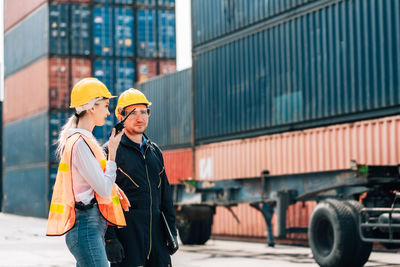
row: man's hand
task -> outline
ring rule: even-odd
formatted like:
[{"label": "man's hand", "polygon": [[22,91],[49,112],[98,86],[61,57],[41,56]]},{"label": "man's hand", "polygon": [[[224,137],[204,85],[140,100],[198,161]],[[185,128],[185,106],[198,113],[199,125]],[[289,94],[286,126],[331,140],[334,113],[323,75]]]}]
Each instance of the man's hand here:
[{"label": "man's hand", "polygon": [[121,262],[124,258],[124,250],[121,243],[120,243],[118,239],[107,239],[105,243],[105,247],[108,260],[112,263],[116,263]]}]

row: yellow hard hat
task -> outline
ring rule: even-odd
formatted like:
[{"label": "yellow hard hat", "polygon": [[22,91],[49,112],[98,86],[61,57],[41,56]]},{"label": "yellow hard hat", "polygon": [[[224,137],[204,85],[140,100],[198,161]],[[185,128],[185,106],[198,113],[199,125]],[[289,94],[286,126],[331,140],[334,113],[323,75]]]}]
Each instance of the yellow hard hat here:
[{"label": "yellow hard hat", "polygon": [[115,114],[116,116],[120,115],[120,111],[126,107],[136,104],[144,104],[149,107],[152,103],[148,101],[148,100],[144,94],[138,90],[133,88],[130,88],[122,93],[119,97],[117,105],[115,110]]},{"label": "yellow hard hat", "polygon": [[102,82],[95,78],[84,78],[77,83],[73,88],[71,94],[71,101],[70,108],[81,106],[87,104],[90,100],[99,97],[110,98],[114,98],[117,96],[112,96],[108,89]]}]

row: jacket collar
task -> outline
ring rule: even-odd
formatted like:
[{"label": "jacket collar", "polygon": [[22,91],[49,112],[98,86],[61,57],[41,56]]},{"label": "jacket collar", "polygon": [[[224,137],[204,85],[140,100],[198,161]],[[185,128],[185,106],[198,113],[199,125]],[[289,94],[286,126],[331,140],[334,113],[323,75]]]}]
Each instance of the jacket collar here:
[{"label": "jacket collar", "polygon": [[[121,139],[121,141],[119,142],[128,147],[134,148],[138,148],[135,142],[134,142],[128,137],[127,137],[125,133],[124,133]],[[146,139],[146,143],[144,145],[144,149],[146,149],[146,146],[150,145],[151,143],[150,139],[144,134],[144,136]]]}]

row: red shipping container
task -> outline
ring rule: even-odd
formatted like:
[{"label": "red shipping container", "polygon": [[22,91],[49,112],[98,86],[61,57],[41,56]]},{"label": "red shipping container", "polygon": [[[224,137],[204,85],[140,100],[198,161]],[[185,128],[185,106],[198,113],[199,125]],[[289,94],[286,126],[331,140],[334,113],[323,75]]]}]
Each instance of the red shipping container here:
[{"label": "red shipping container", "polygon": [[16,24],[21,21],[31,13],[44,4],[47,3],[47,0],[4,0],[4,31],[6,32],[12,27]]},{"label": "red shipping container", "polygon": [[139,60],[137,63],[137,81],[139,82],[143,82],[156,76],[157,76],[157,60]]},{"label": "red shipping container", "polygon": [[[325,171],[350,168],[351,159],[361,164],[380,165],[395,165],[400,163],[400,116],[392,116],[383,118],[330,126],[245,139],[229,141],[198,146],[195,153],[196,159],[196,179],[209,179],[213,180],[242,178],[259,176],[262,170],[268,169],[272,175]],[[217,208],[217,212],[214,218],[213,234],[234,235],[253,237],[265,236],[265,224],[263,218],[256,214],[258,212],[246,205],[240,205],[235,209],[239,218],[243,223],[238,224],[227,210],[223,208]],[[293,204],[287,210],[287,227],[306,227],[316,202],[306,202]],[[306,234],[289,234],[288,238],[306,238]]]},{"label": "red shipping container", "polygon": [[160,60],[159,63],[159,73],[160,75],[164,75],[169,73],[176,72],[176,61],[174,60]]},{"label": "red shipping container", "polygon": [[48,100],[49,96],[47,88],[49,88],[48,58],[43,58],[23,69],[7,77],[4,83],[4,93],[5,97],[3,103],[3,123],[7,123],[24,118],[48,109]]},{"label": "red shipping container", "polygon": [[192,165],[193,160],[192,158],[193,154],[191,148],[186,148],[182,149],[168,150],[163,151],[164,164],[167,176],[170,184],[177,184],[181,180],[192,179],[193,175],[193,163]]},{"label": "red shipping container", "polygon": [[50,108],[55,109],[68,109],[70,102],[70,93],[72,88],[80,79],[92,76],[91,75],[91,63],[89,59],[77,58],[70,58],[52,57],[49,62],[50,78],[49,76],[50,84],[49,90],[50,92]]}]

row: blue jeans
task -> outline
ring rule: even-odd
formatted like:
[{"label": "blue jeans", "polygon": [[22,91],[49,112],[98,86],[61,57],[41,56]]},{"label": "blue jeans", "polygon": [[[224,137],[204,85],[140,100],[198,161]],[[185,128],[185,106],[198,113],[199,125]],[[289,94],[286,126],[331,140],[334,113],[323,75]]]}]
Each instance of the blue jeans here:
[{"label": "blue jeans", "polygon": [[108,267],[109,265],[106,255],[104,243],[104,236],[107,225],[106,221],[100,213],[97,204],[93,208],[86,210],[81,210],[75,209],[76,213],[76,219],[74,227],[66,234],[66,243],[68,248],[75,258],[77,262],[76,267]]}]

